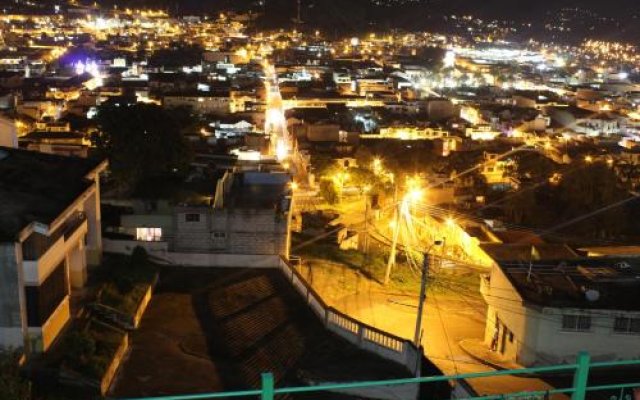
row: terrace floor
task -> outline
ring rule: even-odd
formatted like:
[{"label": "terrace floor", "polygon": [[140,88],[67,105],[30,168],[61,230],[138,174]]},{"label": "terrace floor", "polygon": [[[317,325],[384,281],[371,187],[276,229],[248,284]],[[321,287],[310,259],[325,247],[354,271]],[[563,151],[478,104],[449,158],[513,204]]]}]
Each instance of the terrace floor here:
[{"label": "terrace floor", "polygon": [[110,395],[117,398],[185,394],[255,388],[260,387],[260,373],[273,372],[278,386],[291,385],[304,385],[310,382],[328,382],[385,379],[409,376],[409,372],[402,367],[359,349],[326,330],[279,270],[235,269],[198,269],[174,268],[162,272],[159,286],[141,322],[139,329],[130,335],[130,354],[121,366]]}]

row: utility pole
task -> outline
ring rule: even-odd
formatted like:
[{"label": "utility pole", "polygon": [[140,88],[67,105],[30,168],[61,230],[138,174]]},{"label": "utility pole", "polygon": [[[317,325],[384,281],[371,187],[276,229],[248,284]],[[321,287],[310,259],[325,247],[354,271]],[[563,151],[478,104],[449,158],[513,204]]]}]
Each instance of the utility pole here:
[{"label": "utility pole", "polygon": [[436,240],[423,254],[423,260],[421,276],[421,282],[417,317],[414,335],[414,343],[417,348],[420,348],[421,342],[422,324],[422,320],[426,298],[426,291],[427,279],[429,274],[430,254],[431,249],[435,246],[440,246],[444,243],[440,240]]},{"label": "utility pole", "polygon": [[396,252],[399,233],[400,227],[400,209],[399,211],[400,205],[398,201],[398,186],[396,182],[394,193],[394,215],[393,220],[395,224],[393,233],[392,244],[390,253],[385,274],[384,285],[388,284],[390,277],[391,271],[396,261]]},{"label": "utility pole", "polygon": [[422,324],[422,320],[424,308],[426,297],[426,286],[429,268],[429,255],[426,251],[423,255],[424,259],[423,258],[421,277],[421,282],[419,299],[418,310],[416,321],[414,336],[414,343],[417,348],[420,348],[421,343]]},{"label": "utility pole", "polygon": [[369,197],[368,193],[365,193],[365,211],[364,216],[365,220],[364,239],[364,248],[365,258],[368,254],[369,246],[369,238],[368,229],[369,221],[368,223],[369,217]]}]

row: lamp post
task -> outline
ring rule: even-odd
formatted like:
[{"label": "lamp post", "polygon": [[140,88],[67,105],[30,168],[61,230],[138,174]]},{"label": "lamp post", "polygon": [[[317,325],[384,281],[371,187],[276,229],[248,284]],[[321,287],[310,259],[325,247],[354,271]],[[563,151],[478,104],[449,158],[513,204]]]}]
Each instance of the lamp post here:
[{"label": "lamp post", "polygon": [[422,324],[422,320],[424,308],[426,297],[426,288],[429,266],[429,254],[431,250],[434,246],[440,246],[443,242],[440,240],[436,240],[423,254],[424,259],[423,260],[421,276],[421,282],[419,299],[418,310],[416,321],[414,336],[414,343],[417,348],[419,348],[421,343]]}]

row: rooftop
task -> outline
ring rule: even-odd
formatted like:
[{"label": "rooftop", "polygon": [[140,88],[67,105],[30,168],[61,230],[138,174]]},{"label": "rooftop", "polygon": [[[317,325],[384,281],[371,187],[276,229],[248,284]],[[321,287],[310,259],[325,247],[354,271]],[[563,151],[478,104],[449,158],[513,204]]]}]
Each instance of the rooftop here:
[{"label": "rooftop", "polygon": [[537,243],[533,244],[517,243],[508,244],[502,243],[486,243],[481,245],[482,249],[493,259],[498,262],[505,260],[508,261],[516,261],[529,263],[529,261],[556,259],[569,259],[578,258],[575,252],[565,245],[561,244],[555,244]]},{"label": "rooftop", "polygon": [[603,309],[627,311],[640,311],[640,299],[637,295],[640,291],[640,258],[614,258],[604,257],[598,258],[579,259],[556,261],[513,262],[505,261],[500,262],[499,266],[524,300],[528,303],[543,307],[590,309]]},{"label": "rooftop", "polygon": [[[148,396],[255,388],[260,386],[260,374],[266,371],[273,372],[278,385],[303,384],[310,382],[334,382],[345,378],[355,381],[387,378],[408,378],[411,374],[403,367],[361,350],[325,329],[300,296],[286,280],[280,271],[253,269],[203,269],[181,267],[163,270],[163,278],[141,322],[140,328],[131,334],[131,355],[123,362],[110,394],[116,397]],[[343,399],[342,395],[331,394],[326,398]]]},{"label": "rooftop", "polygon": [[233,182],[230,191],[226,193],[224,201],[225,207],[247,209],[276,209],[282,206],[282,201],[290,193],[289,184],[291,177],[287,174],[276,174],[256,172],[243,172],[245,173],[234,174]]},{"label": "rooftop", "polygon": [[21,230],[34,221],[49,225],[79,196],[92,184],[85,177],[102,165],[103,161],[53,155],[4,147],[0,147],[0,213],[0,241],[14,241]]}]

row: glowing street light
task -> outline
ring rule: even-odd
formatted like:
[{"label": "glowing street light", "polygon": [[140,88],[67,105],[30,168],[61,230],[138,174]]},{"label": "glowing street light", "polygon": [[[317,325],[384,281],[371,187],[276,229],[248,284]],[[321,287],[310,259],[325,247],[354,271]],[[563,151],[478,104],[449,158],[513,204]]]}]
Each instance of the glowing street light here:
[{"label": "glowing street light", "polygon": [[379,158],[374,158],[372,164],[372,169],[375,175],[379,175],[382,171],[383,169],[382,160]]},{"label": "glowing street light", "polygon": [[422,189],[416,188],[411,190],[406,194],[405,198],[409,203],[414,204],[419,202],[423,197],[424,192]]},{"label": "glowing street light", "polygon": [[411,204],[415,204],[421,201],[424,195],[424,190],[421,185],[419,177],[411,177],[407,179],[407,191],[403,199],[403,203]]},{"label": "glowing street light", "polygon": [[283,139],[279,139],[277,142],[275,151],[277,160],[279,161],[283,161],[288,155],[288,147],[286,143]]}]

